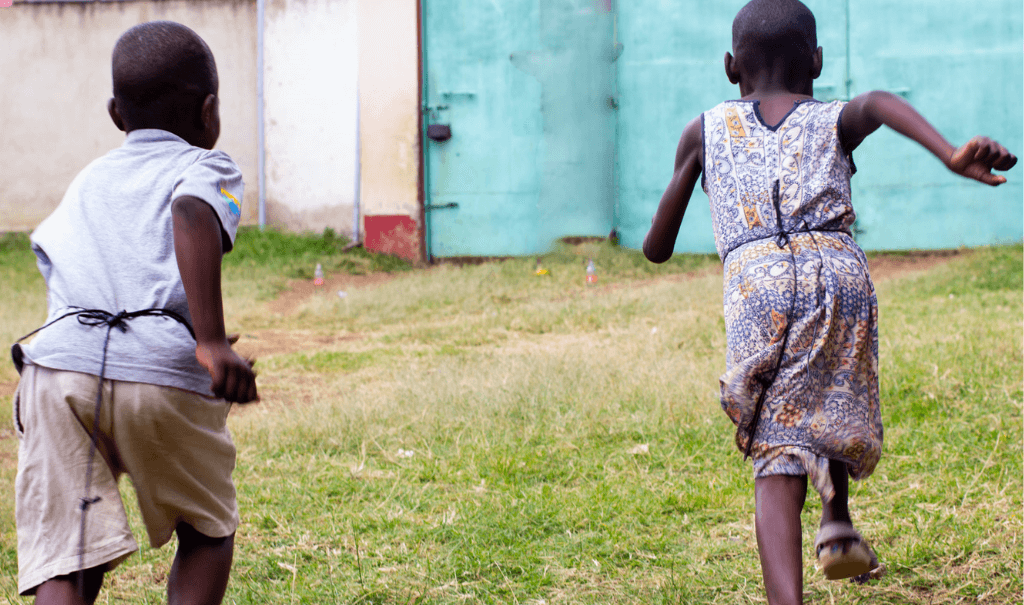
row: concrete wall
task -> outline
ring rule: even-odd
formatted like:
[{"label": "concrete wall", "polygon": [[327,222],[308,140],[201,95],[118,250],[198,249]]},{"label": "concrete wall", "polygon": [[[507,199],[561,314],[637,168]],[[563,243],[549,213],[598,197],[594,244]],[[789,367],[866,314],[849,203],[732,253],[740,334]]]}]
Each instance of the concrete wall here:
[{"label": "concrete wall", "polygon": [[340,234],[352,236],[354,222],[353,213],[356,185],[356,117],[358,66],[358,13],[357,0],[269,0],[267,5],[265,43],[266,191],[268,224],[296,231],[321,231],[328,226]]},{"label": "concrete wall", "polygon": [[124,135],[112,124],[105,107],[111,95],[110,53],[121,32],[140,22],[163,19],[181,22],[198,32],[214,51],[220,77],[222,133],[217,146],[232,156],[242,169],[247,185],[243,206],[243,220],[250,223],[256,221],[256,17],[252,0],[165,1],[155,2],[17,4],[0,10],[0,39],[4,45],[0,58],[0,131],[4,140],[0,148],[0,230],[31,230],[56,207],[74,176],[93,159],[122,144]]},{"label": "concrete wall", "polygon": [[[357,83],[363,71],[364,117],[363,214],[418,220],[418,93],[416,0],[268,0],[265,31],[265,72],[266,196],[268,225],[295,231],[321,232],[326,226],[350,238],[359,222],[354,215],[357,184]],[[213,49],[220,73],[222,132],[218,145],[241,165],[247,186],[243,206],[243,223],[257,222],[257,17],[255,0],[142,0],[117,2],[18,3],[0,12],[0,72],[4,85],[0,91],[0,131],[5,139],[0,154],[4,177],[0,182],[0,230],[31,230],[55,208],[75,174],[96,157],[121,144],[123,137],[107,117],[106,104],[111,94],[110,53],[121,32],[138,23],[158,19],[176,20],[196,30]],[[387,229],[373,233],[388,251],[418,258],[418,232],[402,221],[402,246],[389,246]],[[367,45],[364,62],[360,62],[359,43]]]},{"label": "concrete wall", "polygon": [[419,185],[420,158],[417,0],[362,0],[359,12],[359,81],[361,170],[360,184],[364,234],[366,247],[416,260],[421,256]]}]

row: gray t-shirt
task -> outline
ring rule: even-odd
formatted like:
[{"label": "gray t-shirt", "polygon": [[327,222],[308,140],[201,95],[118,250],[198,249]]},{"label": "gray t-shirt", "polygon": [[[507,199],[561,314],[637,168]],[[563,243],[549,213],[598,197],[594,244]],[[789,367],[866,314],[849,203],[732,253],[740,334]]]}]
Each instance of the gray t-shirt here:
[{"label": "gray t-shirt", "polygon": [[[78,307],[104,310],[111,313],[157,308],[173,310],[192,324],[174,250],[171,204],[178,197],[193,196],[210,204],[219,219],[229,249],[233,244],[240,217],[243,184],[240,170],[226,153],[196,148],[170,132],[150,129],[129,132],[123,145],[91,163],[75,178],[57,209],[35,229],[31,237],[39,268],[48,286],[48,322]],[[172,318],[143,316],[129,320],[127,332],[114,328],[110,335],[105,374],[110,379],[168,386],[210,395],[211,377],[196,361],[194,341],[186,328]],[[88,327],[70,316],[41,331],[24,350],[26,362],[45,367],[99,375],[107,325]]]}]

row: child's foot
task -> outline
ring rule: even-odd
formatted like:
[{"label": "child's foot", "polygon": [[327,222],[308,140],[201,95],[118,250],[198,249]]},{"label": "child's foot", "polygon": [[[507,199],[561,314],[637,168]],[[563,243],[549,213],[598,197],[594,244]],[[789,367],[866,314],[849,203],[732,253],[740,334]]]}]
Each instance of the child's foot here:
[{"label": "child's foot", "polygon": [[879,565],[877,558],[860,535],[849,522],[831,521],[822,525],[816,537],[815,544],[817,559],[827,578],[832,579],[854,578],[864,575],[870,575]]}]

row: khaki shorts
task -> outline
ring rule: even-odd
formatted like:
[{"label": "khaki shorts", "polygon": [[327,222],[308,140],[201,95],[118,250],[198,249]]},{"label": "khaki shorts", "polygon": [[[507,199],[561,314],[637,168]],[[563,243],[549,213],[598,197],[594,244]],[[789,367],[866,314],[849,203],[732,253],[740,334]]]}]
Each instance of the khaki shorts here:
[{"label": "khaki shorts", "polygon": [[32,594],[38,585],[55,577],[99,566],[112,569],[138,548],[131,533],[118,488],[118,478],[125,472],[131,477],[152,547],[166,544],[180,521],[211,537],[225,537],[234,533],[239,520],[232,475],[236,452],[226,425],[229,406],[225,401],[174,388],[138,383],[107,380],[103,385],[97,452],[93,463],[88,497],[99,498],[85,513],[84,550],[81,503],[87,494],[86,481],[98,377],[26,364],[14,400],[14,423],[20,442],[16,491],[16,509],[20,594]]}]

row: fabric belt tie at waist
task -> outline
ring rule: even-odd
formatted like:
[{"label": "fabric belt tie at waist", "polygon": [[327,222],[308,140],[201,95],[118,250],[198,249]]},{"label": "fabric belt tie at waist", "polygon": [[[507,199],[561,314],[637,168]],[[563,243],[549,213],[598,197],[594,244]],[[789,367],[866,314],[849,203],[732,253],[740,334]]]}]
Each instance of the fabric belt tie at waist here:
[{"label": "fabric belt tie at waist", "polygon": [[[107,354],[111,331],[116,328],[125,334],[129,328],[128,321],[139,317],[150,316],[171,318],[185,327],[195,341],[196,336],[192,327],[184,317],[177,313],[168,309],[154,308],[130,312],[123,310],[115,314],[99,309],[88,309],[72,306],[73,311],[66,313],[18,339],[11,347],[12,360],[20,375],[24,366],[24,354],[19,343],[29,337],[62,320],[75,316],[80,324],[91,327],[107,326],[103,347],[94,410],[94,420],[91,435],[91,444],[87,462],[85,484],[85,495],[80,498],[79,508],[82,512],[80,527],[79,554],[79,566],[78,587],[80,595],[84,600],[85,542],[86,514],[90,506],[100,501],[101,497],[91,497],[91,482],[94,458],[98,445],[98,428],[101,410],[102,394]],[[15,413],[21,432],[25,429],[20,426],[20,415]]]},{"label": "fabric belt tie at waist", "polygon": [[745,245],[756,242],[766,240],[774,240],[777,245],[780,249],[788,244],[792,235],[805,234],[809,235],[813,237],[813,233],[839,233],[853,236],[848,228],[808,228],[805,223],[803,228],[797,229],[785,230],[781,225],[773,232],[766,234],[762,237],[742,243],[725,252],[723,259],[723,266],[727,261],[728,257],[734,250]]}]

